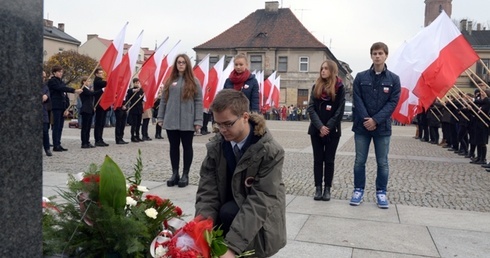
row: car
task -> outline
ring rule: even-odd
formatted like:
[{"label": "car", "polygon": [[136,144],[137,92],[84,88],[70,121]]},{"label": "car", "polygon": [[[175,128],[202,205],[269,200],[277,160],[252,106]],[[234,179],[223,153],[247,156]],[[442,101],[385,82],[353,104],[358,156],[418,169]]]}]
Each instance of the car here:
[{"label": "car", "polygon": [[343,116],[343,120],[347,121],[351,121],[353,120],[352,115],[352,108],[353,106],[351,102],[346,102],[345,104]]}]

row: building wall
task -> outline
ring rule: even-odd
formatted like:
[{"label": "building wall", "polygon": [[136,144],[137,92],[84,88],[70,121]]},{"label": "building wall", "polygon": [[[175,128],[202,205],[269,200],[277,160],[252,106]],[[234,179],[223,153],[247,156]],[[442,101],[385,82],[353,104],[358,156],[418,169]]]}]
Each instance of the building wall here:
[{"label": "building wall", "polygon": [[97,60],[101,60],[100,59],[108,47],[97,38],[91,38],[91,39],[82,44],[79,48],[79,53],[87,55]]},{"label": "building wall", "polygon": [[56,39],[44,37],[43,40],[43,62],[44,62],[48,61],[50,57],[60,52],[65,51],[71,50],[78,51],[78,45],[68,42],[63,41]]}]

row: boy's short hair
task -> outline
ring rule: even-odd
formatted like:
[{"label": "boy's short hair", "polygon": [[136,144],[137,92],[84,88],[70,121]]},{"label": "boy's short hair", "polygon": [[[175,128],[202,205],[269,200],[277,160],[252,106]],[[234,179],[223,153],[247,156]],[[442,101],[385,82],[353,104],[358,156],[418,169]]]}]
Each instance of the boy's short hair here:
[{"label": "boy's short hair", "polygon": [[133,83],[139,82],[139,79],[137,78],[133,78],[132,82],[133,80]]},{"label": "boy's short hair", "polygon": [[64,69],[59,65],[54,65],[56,66],[53,66],[51,71],[54,75],[55,72],[61,71]]},{"label": "boy's short hair", "polygon": [[374,50],[381,50],[379,49],[383,50],[386,55],[388,55],[389,51],[388,53],[388,47],[385,43],[381,42],[377,42],[373,44],[370,49],[370,53],[371,55]]},{"label": "boy's short hair", "polygon": [[249,112],[249,101],[243,92],[232,89],[222,89],[216,96],[210,108],[213,112],[217,112],[219,113],[225,111],[226,109],[230,109],[231,113],[235,115],[239,116],[246,112]]}]

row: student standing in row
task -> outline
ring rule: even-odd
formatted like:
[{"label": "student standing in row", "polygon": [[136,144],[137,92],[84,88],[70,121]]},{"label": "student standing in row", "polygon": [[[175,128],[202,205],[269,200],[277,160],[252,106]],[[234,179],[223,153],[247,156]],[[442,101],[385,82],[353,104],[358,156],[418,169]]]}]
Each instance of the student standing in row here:
[{"label": "student standing in row", "polygon": [[144,93],[140,86],[140,82],[138,78],[133,78],[133,87],[128,90],[126,96],[126,100],[125,100],[127,108],[129,109],[128,114],[128,119],[131,126],[131,142],[140,142],[144,140],[140,138],[140,130],[142,118],[143,110],[143,99]]},{"label": "student standing in row", "polygon": [[247,57],[243,54],[239,54],[234,57],[234,69],[226,80],[224,85],[224,89],[234,89],[240,91],[242,91],[249,100],[250,104],[250,112],[260,112],[259,101],[259,86],[254,74],[252,74],[248,69],[248,61]]},{"label": "student standing in row", "polygon": [[[330,201],[330,193],[334,172],[334,164],[336,152],[341,134],[341,122],[343,115],[345,103],[345,90],[341,80],[338,77],[338,68],[336,62],[327,60],[322,63],[320,70],[320,75],[313,86],[307,110],[311,121],[308,131],[310,136],[313,150],[314,162],[314,173],[315,191],[314,200]],[[322,192],[322,180],[324,183],[323,195]]]},{"label": "student standing in row", "polygon": [[363,199],[364,191],[366,180],[366,163],[368,155],[370,143],[374,142],[375,153],[377,165],[376,188],[376,198],[378,207],[384,209],[389,208],[389,203],[386,195],[389,173],[389,165],[388,158],[390,139],[392,132],[392,122],[391,117],[399,100],[401,89],[399,76],[388,70],[385,62],[388,56],[388,46],[380,41],[372,45],[370,49],[370,53],[373,63],[370,69],[357,74],[353,86],[353,127],[356,153],[354,167],[354,189],[350,204],[354,206],[360,205]]},{"label": "student standing in row", "polygon": [[[176,185],[180,187],[184,187],[188,185],[190,168],[193,158],[193,149],[192,145],[194,133],[200,130],[202,126],[203,113],[202,106],[202,91],[198,81],[195,77],[192,68],[189,57],[185,54],[179,54],[176,58],[173,64],[171,74],[165,83],[157,117],[157,121],[166,131],[170,146],[170,157],[172,169],[172,177],[166,182],[169,187]],[[183,151],[183,174],[181,179],[179,173],[180,151],[180,143],[182,143]]]},{"label": "student standing in row", "polygon": [[93,148],[96,147],[89,142],[91,126],[94,113],[95,94],[96,95],[103,91],[102,90],[94,91],[92,86],[90,85],[91,81],[87,76],[83,76],[81,82],[81,86],[82,92],[79,96],[81,103],[80,116],[81,114],[81,148]]}]

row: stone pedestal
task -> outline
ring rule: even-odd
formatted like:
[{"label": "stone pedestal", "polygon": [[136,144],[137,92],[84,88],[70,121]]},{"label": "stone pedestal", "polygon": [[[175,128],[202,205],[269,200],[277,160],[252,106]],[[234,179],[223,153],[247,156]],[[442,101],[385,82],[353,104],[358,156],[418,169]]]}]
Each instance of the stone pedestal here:
[{"label": "stone pedestal", "polygon": [[43,0],[22,0],[10,1],[2,0],[0,4],[0,59],[2,64],[0,68],[0,219],[1,226],[0,241],[0,257],[42,257],[42,228],[41,224],[42,214],[41,202],[42,194],[42,110],[41,101],[43,36]]}]

